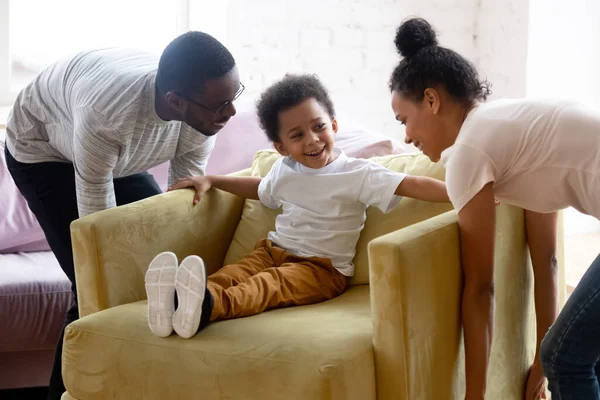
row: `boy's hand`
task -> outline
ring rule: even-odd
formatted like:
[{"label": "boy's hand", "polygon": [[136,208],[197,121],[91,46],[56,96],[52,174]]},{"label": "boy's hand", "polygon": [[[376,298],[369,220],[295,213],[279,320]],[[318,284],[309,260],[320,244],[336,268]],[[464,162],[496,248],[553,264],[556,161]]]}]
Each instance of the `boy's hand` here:
[{"label": "boy's hand", "polygon": [[171,187],[167,190],[170,191],[190,187],[194,187],[196,192],[194,197],[193,204],[196,205],[200,200],[201,196],[205,193],[212,187],[212,183],[210,177],[206,176],[189,176],[191,177],[181,178],[175,181]]}]

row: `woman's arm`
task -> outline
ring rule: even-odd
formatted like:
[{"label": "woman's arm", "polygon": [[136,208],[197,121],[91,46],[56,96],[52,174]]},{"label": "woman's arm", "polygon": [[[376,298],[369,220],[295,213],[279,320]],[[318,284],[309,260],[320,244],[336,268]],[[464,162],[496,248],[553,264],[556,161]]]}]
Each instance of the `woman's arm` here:
[{"label": "woman's arm", "polygon": [[258,188],[262,178],[256,177],[215,176],[194,176],[180,179],[175,182],[169,189],[169,191],[188,187],[194,187],[196,191],[194,199],[194,204],[198,203],[202,195],[212,187],[249,199],[259,200],[258,193]]},{"label": "woman's arm", "polygon": [[442,181],[433,178],[421,176],[406,176],[399,185],[394,193],[397,195],[409,197],[431,202],[449,202],[449,200],[446,188],[446,184]]},{"label": "woman's arm", "polygon": [[526,399],[538,399],[545,390],[545,381],[539,358],[540,344],[546,333],[558,316],[558,269],[557,262],[558,212],[542,214],[526,210],[525,216],[527,240],[530,252],[534,274],[534,290],[536,317],[536,327],[537,337],[535,358],[529,374],[526,389]]},{"label": "woman's arm", "polygon": [[462,208],[458,214],[461,242],[461,258],[464,275],[464,284],[462,300],[462,320],[464,332],[466,367],[466,400],[483,400],[485,395],[488,363],[492,340],[494,317],[494,285],[493,280],[494,258],[495,222],[495,201],[493,191],[493,184],[489,183]]}]

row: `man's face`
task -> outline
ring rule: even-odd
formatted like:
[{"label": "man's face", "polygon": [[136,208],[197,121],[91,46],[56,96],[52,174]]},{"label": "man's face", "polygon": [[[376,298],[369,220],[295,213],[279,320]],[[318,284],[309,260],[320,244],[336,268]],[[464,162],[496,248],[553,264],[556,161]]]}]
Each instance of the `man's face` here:
[{"label": "man's face", "polygon": [[206,81],[202,93],[194,96],[186,97],[182,100],[188,105],[184,109],[182,117],[182,121],[203,134],[207,136],[211,136],[217,133],[224,127],[231,117],[237,113],[233,101],[240,95],[243,90],[243,85],[240,83],[239,72],[235,65],[232,70],[223,76],[218,78]]}]

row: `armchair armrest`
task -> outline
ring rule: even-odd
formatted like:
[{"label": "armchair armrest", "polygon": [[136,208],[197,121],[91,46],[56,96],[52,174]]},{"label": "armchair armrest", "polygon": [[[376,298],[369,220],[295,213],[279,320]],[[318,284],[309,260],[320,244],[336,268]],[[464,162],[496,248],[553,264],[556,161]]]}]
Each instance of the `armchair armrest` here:
[{"label": "armchair armrest", "polygon": [[240,218],[244,202],[242,198],[217,190],[212,190],[205,194],[196,206],[192,206],[193,190],[180,190],[162,194],[134,203],[96,213],[74,221],[71,228],[80,317],[111,307],[145,299],[144,276],[150,261],[160,252],[173,251],[180,259],[193,253],[204,258],[209,274],[220,268]]},{"label": "armchair armrest", "polygon": [[444,399],[455,398],[458,385],[457,375],[461,334],[460,305],[462,282],[462,275],[460,259],[459,230],[456,213],[450,211],[432,218],[380,237],[370,242],[368,249],[369,254],[372,314],[374,327],[374,345],[377,379],[378,399]]},{"label": "armchair armrest", "polygon": [[[460,313],[462,289],[462,271],[460,259],[460,236],[456,212],[451,211],[375,239],[369,245],[369,252],[372,312],[374,328],[374,351],[376,364],[378,399],[460,399],[464,394],[464,359]],[[488,372],[488,393],[503,399],[522,399],[525,382],[536,349],[534,298],[534,277],[528,252],[523,209],[501,204],[496,210],[495,263],[495,325]],[[559,230],[559,283],[561,303],[564,298],[564,272],[562,215]]]}]

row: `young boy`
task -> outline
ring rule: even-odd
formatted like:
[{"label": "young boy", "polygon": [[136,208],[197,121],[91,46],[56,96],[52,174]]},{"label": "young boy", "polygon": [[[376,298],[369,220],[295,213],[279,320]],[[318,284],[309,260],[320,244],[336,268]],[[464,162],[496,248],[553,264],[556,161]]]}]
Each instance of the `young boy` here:
[{"label": "young boy", "polygon": [[[276,218],[276,229],[258,243],[253,251],[236,264],[228,265],[206,278],[202,258],[189,255],[178,268],[175,254],[168,252],[159,254],[151,263],[146,275],[150,329],[158,336],[169,336],[173,330],[182,337],[189,338],[212,321],[250,316],[272,308],[312,304],[334,298],[346,290],[346,278],[353,275],[353,260],[356,244],[365,221],[367,206],[375,206],[387,213],[397,206],[402,195],[433,202],[449,202],[444,182],[426,177],[415,177],[391,171],[368,160],[349,158],[334,146],[334,136],[338,129],[333,105],[326,90],[318,79],[311,75],[287,75],[263,93],[257,105],[261,125],[279,153],[285,156],[276,162],[265,178],[221,176],[197,176],[177,180],[169,190],[192,187],[196,190],[194,205],[198,202],[201,195],[213,187],[247,198],[259,200],[269,208],[283,207],[283,213]],[[176,289],[178,306],[175,312],[174,293]]]}]

